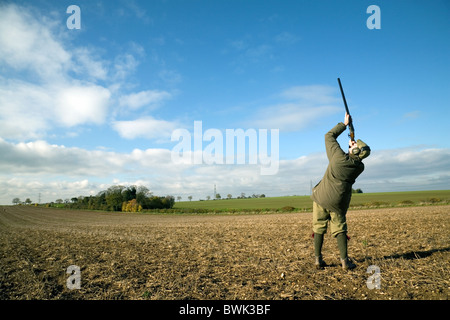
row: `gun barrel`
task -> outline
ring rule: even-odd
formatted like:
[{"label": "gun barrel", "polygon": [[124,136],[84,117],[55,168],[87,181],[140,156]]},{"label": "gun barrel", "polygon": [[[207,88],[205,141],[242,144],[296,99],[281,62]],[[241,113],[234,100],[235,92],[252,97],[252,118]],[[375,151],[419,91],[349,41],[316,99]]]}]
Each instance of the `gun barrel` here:
[{"label": "gun barrel", "polygon": [[[350,114],[346,100],[345,96],[340,79],[340,78],[337,79],[338,81],[341,93],[345,107],[346,112],[350,115]],[[354,141],[354,129],[351,117],[350,118],[349,127],[349,131],[350,131],[349,135],[352,141]]]},{"label": "gun barrel", "polygon": [[338,81],[341,93],[345,107],[347,113],[350,114],[349,111],[345,96],[342,86],[340,79],[340,78],[337,79]]}]

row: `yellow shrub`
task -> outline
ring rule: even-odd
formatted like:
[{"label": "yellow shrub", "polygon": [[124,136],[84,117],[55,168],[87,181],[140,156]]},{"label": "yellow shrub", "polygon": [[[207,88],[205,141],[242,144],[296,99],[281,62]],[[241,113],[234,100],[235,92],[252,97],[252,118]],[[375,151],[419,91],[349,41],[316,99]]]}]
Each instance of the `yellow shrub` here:
[{"label": "yellow shrub", "polygon": [[127,202],[123,202],[122,207],[122,211],[125,212],[141,212],[142,210],[142,206],[137,203],[136,199],[133,199]]}]

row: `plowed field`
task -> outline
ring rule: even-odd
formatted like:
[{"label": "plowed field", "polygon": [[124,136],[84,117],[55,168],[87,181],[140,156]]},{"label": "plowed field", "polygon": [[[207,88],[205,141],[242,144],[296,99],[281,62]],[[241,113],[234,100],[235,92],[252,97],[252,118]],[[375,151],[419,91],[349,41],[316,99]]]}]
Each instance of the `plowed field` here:
[{"label": "plowed field", "polygon": [[[349,254],[357,264],[357,269],[345,272],[340,267],[337,246],[334,238],[326,235],[323,251],[324,257],[329,266],[323,270],[315,270],[313,263],[313,242],[310,236],[312,213],[297,213],[254,215],[165,215],[75,211],[25,206],[0,206],[0,299],[226,299],[448,299],[450,283],[450,206],[436,206],[348,211],[349,237]],[[68,289],[66,268],[73,265],[80,267],[80,289]],[[373,280],[367,270],[372,265],[378,268],[377,279]],[[380,286],[370,289],[367,285],[368,278],[371,284]]]}]

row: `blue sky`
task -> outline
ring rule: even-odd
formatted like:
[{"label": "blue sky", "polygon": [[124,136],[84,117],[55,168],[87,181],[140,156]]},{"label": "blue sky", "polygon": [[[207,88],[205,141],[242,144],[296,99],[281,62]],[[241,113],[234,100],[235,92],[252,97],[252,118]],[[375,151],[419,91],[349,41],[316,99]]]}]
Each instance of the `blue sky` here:
[{"label": "blue sky", "polygon": [[[0,9],[0,203],[9,204],[15,196],[36,201],[40,192],[42,202],[82,195],[95,194],[113,184],[144,184],[157,195],[192,196],[197,199],[212,195],[214,183],[221,194],[264,193],[269,196],[307,194],[311,183],[317,183],[327,166],[322,136],[345,116],[337,81],[340,76],[353,118],[357,137],[368,143],[374,152],[366,161],[366,170],[354,185],[368,192],[437,189],[447,189],[450,184],[449,100],[450,6],[447,1],[229,1],[1,1]],[[180,128],[193,132],[194,121],[202,121],[203,130],[217,129],[224,133],[226,129],[278,129],[280,166],[276,175],[261,176],[257,165],[175,165],[169,156],[177,142],[171,141],[173,131]],[[80,6],[81,29],[69,30],[66,25],[68,5]],[[372,4],[379,5],[382,29],[368,29],[365,22],[372,15],[365,10]],[[346,132],[338,138],[342,146],[347,144]]]}]

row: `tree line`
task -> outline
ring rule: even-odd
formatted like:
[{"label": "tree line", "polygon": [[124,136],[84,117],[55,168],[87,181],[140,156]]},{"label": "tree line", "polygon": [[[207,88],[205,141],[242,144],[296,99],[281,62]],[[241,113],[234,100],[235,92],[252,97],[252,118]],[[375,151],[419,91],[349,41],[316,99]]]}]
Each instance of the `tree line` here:
[{"label": "tree line", "polygon": [[101,191],[95,196],[86,196],[74,197],[64,203],[60,198],[59,204],[51,203],[47,204],[47,206],[55,206],[76,209],[83,209],[96,210],[113,211],[138,212],[144,209],[169,209],[174,206],[175,200],[173,196],[156,196],[151,193],[147,187],[143,186],[129,186],[127,187],[118,185],[120,186],[112,186],[105,190]]},{"label": "tree line", "polygon": [[[266,197],[265,194],[252,194],[252,196],[248,196],[246,197],[245,193],[242,192],[239,197],[238,195],[236,198],[237,199],[241,199],[260,198],[264,198]],[[233,196],[231,194],[227,194],[227,197],[225,198],[221,198],[223,197],[219,194],[221,193],[216,193],[215,197],[216,198],[212,200],[231,199],[233,199]],[[211,200],[211,196],[210,195],[206,195],[206,200]],[[183,200],[181,196],[177,196],[177,200],[179,201]],[[186,198],[188,198],[191,202],[193,197],[191,195]],[[202,199],[200,199],[200,201],[205,201]]]}]

